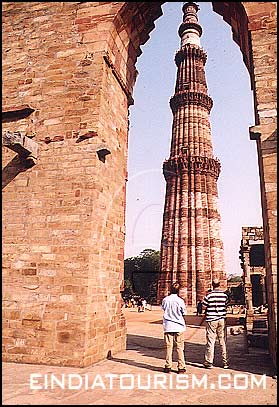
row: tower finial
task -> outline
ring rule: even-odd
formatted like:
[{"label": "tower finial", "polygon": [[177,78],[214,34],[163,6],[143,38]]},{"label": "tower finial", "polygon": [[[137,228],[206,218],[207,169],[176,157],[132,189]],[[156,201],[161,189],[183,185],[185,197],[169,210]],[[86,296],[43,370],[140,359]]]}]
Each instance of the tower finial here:
[{"label": "tower finial", "polygon": [[181,39],[181,47],[188,43],[189,44],[194,44],[200,46],[200,38],[202,34],[202,28],[198,22],[198,18],[197,13],[199,10],[199,6],[193,2],[189,1],[183,3],[182,12],[183,10],[183,21],[179,28],[178,32]]}]

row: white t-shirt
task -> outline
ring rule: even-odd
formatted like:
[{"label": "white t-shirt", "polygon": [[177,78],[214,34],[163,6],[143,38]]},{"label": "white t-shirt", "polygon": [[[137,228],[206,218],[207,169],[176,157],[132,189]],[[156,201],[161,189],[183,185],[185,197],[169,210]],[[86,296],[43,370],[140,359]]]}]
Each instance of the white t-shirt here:
[{"label": "white t-shirt", "polygon": [[186,330],[186,326],[185,321],[183,315],[186,315],[186,306],[184,300],[176,294],[171,294],[164,298],[162,302],[162,308],[164,312],[163,317],[163,326],[164,332],[182,332]]}]

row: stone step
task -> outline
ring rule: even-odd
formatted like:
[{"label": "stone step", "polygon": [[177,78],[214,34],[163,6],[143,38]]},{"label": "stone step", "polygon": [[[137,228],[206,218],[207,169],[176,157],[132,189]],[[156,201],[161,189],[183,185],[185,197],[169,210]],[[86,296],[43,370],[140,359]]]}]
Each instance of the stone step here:
[{"label": "stone step", "polygon": [[252,330],[252,334],[268,334],[268,329],[266,328],[253,328]]},{"label": "stone step", "polygon": [[253,328],[267,328],[267,321],[265,320],[254,320],[253,323]]}]

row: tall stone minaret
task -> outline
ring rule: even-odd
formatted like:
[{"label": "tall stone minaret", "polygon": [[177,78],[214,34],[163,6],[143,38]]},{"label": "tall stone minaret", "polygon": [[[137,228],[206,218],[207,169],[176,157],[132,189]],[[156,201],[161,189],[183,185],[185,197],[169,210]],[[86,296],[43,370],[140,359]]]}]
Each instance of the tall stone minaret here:
[{"label": "tall stone minaret", "polygon": [[202,28],[199,24],[197,14],[199,9],[196,3],[188,2],[183,5],[183,20],[178,32],[181,39],[181,47],[174,57],[178,69],[174,96],[170,99],[170,106],[173,113],[172,138],[170,156],[163,164],[163,171],[166,182],[166,191],[161,246],[161,270],[159,274],[158,289],[158,303],[169,293],[171,282],[178,281],[182,287],[180,294],[188,305],[195,306],[198,299],[203,297],[211,286],[212,278],[218,277],[221,282],[221,287],[226,289],[226,275],[224,267],[224,253],[221,232],[220,214],[218,208],[218,200],[217,181],[220,171],[220,163],[213,155],[209,117],[213,103],[207,92],[207,87],[204,68],[207,57],[206,52],[200,47],[200,38],[202,34]]}]

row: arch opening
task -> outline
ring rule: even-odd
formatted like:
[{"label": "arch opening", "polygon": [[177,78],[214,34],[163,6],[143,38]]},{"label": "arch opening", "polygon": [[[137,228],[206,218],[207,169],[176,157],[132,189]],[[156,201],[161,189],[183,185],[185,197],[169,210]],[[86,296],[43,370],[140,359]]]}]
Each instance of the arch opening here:
[{"label": "arch opening", "polygon": [[[238,249],[241,236],[241,226],[246,223],[261,224],[260,191],[257,169],[256,147],[249,139],[248,129],[253,123],[253,96],[250,89],[250,79],[246,68],[243,64],[242,55],[238,47],[231,39],[230,27],[206,4],[202,4],[199,16],[204,33],[201,39],[202,45],[208,55],[206,74],[209,91],[214,103],[210,118],[212,125],[213,148],[222,165],[221,177],[219,181],[219,194],[222,224],[224,229],[226,266],[227,274],[240,274],[241,270],[238,261]],[[162,220],[165,189],[165,182],[162,172],[162,163],[169,153],[171,138],[172,114],[168,102],[173,94],[176,74],[174,59],[175,52],[179,49],[179,38],[177,33],[182,17],[181,4],[164,3],[163,8],[163,15],[156,24],[156,28],[148,42],[142,48],[143,53],[138,60],[137,67],[139,74],[134,93],[135,105],[130,107],[129,153],[128,155],[129,175],[127,187],[127,212],[126,257],[135,256],[148,247],[158,250],[160,246]],[[144,211],[147,216],[141,227],[136,220],[139,213],[143,216]],[[157,212],[152,214],[146,209],[154,204]],[[243,215],[239,215],[239,209],[242,205],[244,211]],[[254,184],[250,191],[248,187],[252,180]],[[252,205],[254,209],[253,216],[249,209]],[[164,24],[163,18],[170,19]],[[138,243],[134,243],[136,234]],[[151,226],[156,223],[156,230]]]}]

